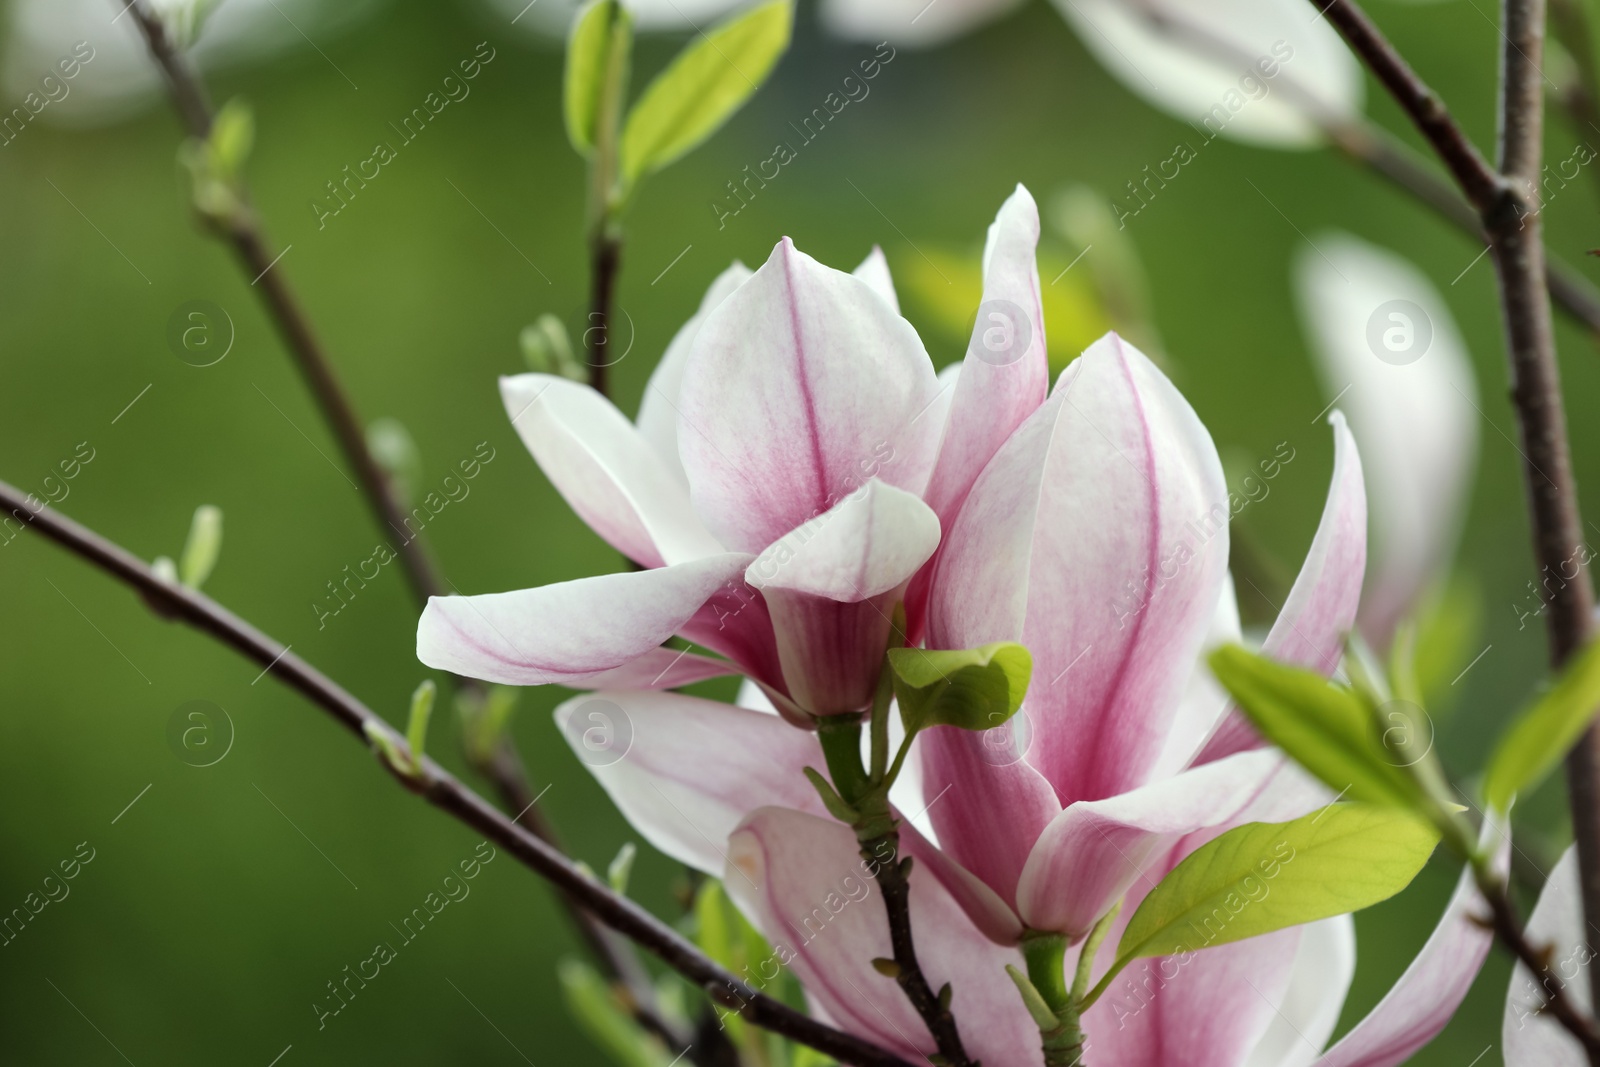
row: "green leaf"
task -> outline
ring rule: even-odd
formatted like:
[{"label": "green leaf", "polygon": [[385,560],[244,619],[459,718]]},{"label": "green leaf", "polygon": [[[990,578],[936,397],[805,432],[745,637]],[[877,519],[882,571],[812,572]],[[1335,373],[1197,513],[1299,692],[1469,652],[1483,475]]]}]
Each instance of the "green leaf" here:
[{"label": "green leaf", "polygon": [[559,965],[558,972],[568,1010],[592,1041],[606,1053],[611,1061],[624,1067],[667,1067],[672,1057],[659,1040],[645,1032],[621,1006],[606,983],[591,966],[569,958]]},{"label": "green leaf", "polygon": [[253,111],[242,99],[232,98],[215,115],[209,137],[212,160],[219,173],[229,178],[237,178],[242,172],[253,146],[254,134]]},{"label": "green leaf", "polygon": [[1535,787],[1572,746],[1594,716],[1600,701],[1600,642],[1593,642],[1572,658],[1553,687],[1512,721],[1495,747],[1485,779],[1485,795],[1490,807],[1505,813],[1515,795]]},{"label": "green leaf", "polygon": [[1020,707],[1031,677],[1032,661],[1029,651],[1017,643],[999,642],[976,649],[952,651],[899,648],[888,651],[888,662],[900,711],[908,736],[932,725],[951,725],[970,730],[982,730],[1004,724]]},{"label": "green leaf", "polygon": [[583,9],[575,19],[567,47],[564,86],[564,115],[569,139],[580,154],[588,155],[596,149],[601,137],[600,125],[605,119],[607,86],[620,102],[631,43],[632,15],[616,0],[596,0]]},{"label": "green leaf", "polygon": [[1354,692],[1315,673],[1280,664],[1235,645],[1220,648],[1209,657],[1212,670],[1260,733],[1347,799],[1418,810],[1426,809],[1426,792],[1396,754],[1385,747],[1375,711]]},{"label": "green leaf", "polygon": [[198,591],[210,575],[220,555],[223,532],[223,515],[221,509],[213,505],[201,505],[194,513],[186,543],[176,570],[182,585]]},{"label": "green leaf", "polygon": [[412,697],[409,711],[406,737],[412,760],[419,765],[425,753],[426,734],[437,692],[437,687],[431,679],[425,679],[415,690]]},{"label": "green leaf", "polygon": [[621,145],[622,179],[629,186],[640,176],[673,162],[703,142],[736,112],[768,76],[789,44],[793,13],[791,0],[769,0],[730,20],[691,43],[650,83],[626,120]]},{"label": "green leaf", "polygon": [[617,895],[626,895],[637,850],[636,846],[630,841],[623,844],[609,866],[607,874],[608,883]]},{"label": "green leaf", "polygon": [[1407,886],[1426,862],[1439,838],[1432,825],[1410,814],[1376,806],[1339,803],[1287,823],[1250,823],[1225,833],[1185,858],[1147,895],[1125,930],[1115,965],[1100,989],[1132,959],[1183,954],[1366,908],[1392,896]]}]

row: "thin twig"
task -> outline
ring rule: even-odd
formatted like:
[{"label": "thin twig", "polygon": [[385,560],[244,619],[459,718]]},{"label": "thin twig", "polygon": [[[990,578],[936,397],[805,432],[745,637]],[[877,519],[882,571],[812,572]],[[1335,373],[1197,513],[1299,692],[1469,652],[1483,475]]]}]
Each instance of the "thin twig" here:
[{"label": "thin twig", "polygon": [[1541,1013],[1547,1009],[1581,1044],[1591,1064],[1600,1063],[1600,1035],[1592,1021],[1568,997],[1564,983],[1557,981],[1553,986],[1539,977],[1549,971],[1551,952],[1549,945],[1539,949],[1530,943],[1511,903],[1506,880],[1474,865],[1478,887],[1491,909],[1490,923],[1498,937],[1539,982],[1545,1001]]},{"label": "thin twig", "polygon": [[[1406,144],[1379,126],[1363,118],[1332,113],[1312,92],[1285,72],[1280,88],[1338,150],[1409,192],[1464,233],[1488,244],[1479,213]],[[1258,59],[1231,41],[1210,31],[1204,24],[1144,0],[1131,0],[1132,8],[1156,32],[1225,64],[1239,63],[1247,71]],[[1552,299],[1600,340],[1600,291],[1573,267],[1546,252],[1546,280]]]},{"label": "thin twig", "polygon": [[1421,80],[1357,4],[1347,0],[1312,0],[1390,93],[1434,149],[1481,217],[1500,207],[1509,190],[1506,182],[1487,162],[1457,124],[1437,94]]},{"label": "thin twig", "polygon": [[976,1067],[965,1052],[957,1024],[946,997],[933,990],[919,964],[914,942],[909,906],[911,858],[900,856],[898,832],[892,831],[861,842],[861,856],[873,866],[886,909],[897,982],[933,1037],[942,1061],[952,1067]]},{"label": "thin twig", "polygon": [[[370,452],[359,418],[303,308],[293,294],[284,271],[241,187],[242,208],[219,227],[254,284],[353,470],[362,492],[380,523],[394,533],[403,569],[419,603],[449,591],[419,533],[412,535],[405,525],[407,516],[394,491],[392,482]],[[688,1043],[688,1037],[659,1014],[653,987],[630,947],[605,931],[569,897],[565,897],[570,919],[640,1023],[676,1047]],[[171,40],[161,19],[141,0],[134,0],[126,9],[142,32],[151,55],[165,75],[172,99],[191,137],[207,138],[215,117],[203,82]],[[534,802],[523,762],[505,738],[491,755],[468,749],[474,768],[494,785],[503,802],[533,834],[559,848],[555,830]],[[481,684],[471,679],[459,680],[468,691],[481,691]]]},{"label": "thin twig", "polygon": [[[1411,194],[1465,234],[1485,244],[1489,243],[1480,218],[1459,192],[1403,142],[1379,126],[1363,120],[1327,122],[1322,128],[1333,144],[1350,159],[1364,165]],[[1553,300],[1573,318],[1586,327],[1592,336],[1600,340],[1600,291],[1573,267],[1546,251],[1546,285]]]},{"label": "thin twig", "polygon": [[[445,587],[420,537],[409,536],[405,524],[407,515],[393,491],[392,484],[367,447],[361,421],[336,376],[321,343],[287,281],[285,271],[247,203],[221,228],[284,340],[356,477],[362,492],[380,525],[397,538],[397,553],[410,583],[421,600],[445,593]],[[146,0],[133,0],[125,8],[142,33],[152,57],[165,75],[174,103],[190,136],[203,140],[209,136],[214,117],[204,85],[172,41],[161,18],[150,9]]]},{"label": "thin twig", "polygon": [[[1542,53],[1545,13],[1543,0],[1503,0],[1498,170],[1489,168],[1435,93],[1421,81],[1353,0],[1313,0],[1410,116],[1441,157],[1478,213],[1496,263],[1506,334],[1513,406],[1518,420],[1536,561],[1543,570],[1563,573],[1572,565],[1581,572],[1552,593],[1547,627],[1552,665],[1558,668],[1589,639],[1595,599],[1584,562],[1583,538],[1546,289],[1539,200],[1543,115]],[[1587,922],[1600,921],[1600,730],[1591,727],[1567,757],[1567,779],[1579,861],[1581,893]],[[1595,984],[1592,1012],[1600,1008],[1600,983]]]},{"label": "thin twig", "polygon": [[[416,775],[394,774],[405,786],[502,847],[562,891],[580,900],[585,910],[652,953],[724,1005],[736,1010],[746,1021],[859,1067],[912,1067],[906,1061],[883,1048],[819,1022],[755,990],[707,956],[673,928],[577,866],[569,857],[515,822],[427,756],[419,756]],[[0,509],[17,522],[38,532],[137,591],[167,618],[180,620],[235,650],[324,710],[366,745],[369,730],[382,731],[402,751],[406,743],[380,716],[300,657],[203,594],[163,580],[132,553],[46,506],[34,510],[23,492],[0,481]]]},{"label": "thin twig", "polygon": [[604,397],[609,393],[609,366],[620,358],[613,355],[610,332],[614,316],[615,286],[621,263],[622,242],[620,236],[603,229],[593,237],[592,286],[590,324],[585,333],[591,386]]}]

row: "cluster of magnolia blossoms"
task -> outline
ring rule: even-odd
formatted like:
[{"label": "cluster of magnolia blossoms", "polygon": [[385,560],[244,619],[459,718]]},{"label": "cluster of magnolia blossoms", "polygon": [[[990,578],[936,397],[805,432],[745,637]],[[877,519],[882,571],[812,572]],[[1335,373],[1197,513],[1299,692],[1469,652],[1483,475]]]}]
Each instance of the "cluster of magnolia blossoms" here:
[{"label": "cluster of magnolia blossoms", "polygon": [[[1199,665],[1203,649],[1240,635],[1228,563],[1228,493],[1214,443],[1188,403],[1154,364],[1113,334],[1096,343],[1049,385],[1034,251],[1040,226],[1033,198],[1021,187],[999,210],[984,251],[985,301],[960,371],[937,377],[916,332],[901,316],[883,257],[876,251],[851,275],[822,266],[784,240],[754,273],[737,264],[717,279],[654,373],[636,426],[588,387],[536,374],[503,380],[502,392],[515,427],[559,492],[597,532],[643,569],[508,593],[433,599],[419,624],[418,656],[430,666],[501,683],[591,688],[626,714],[634,737],[626,758],[592,769],[638,832],[667,854],[718,877],[776,952],[745,977],[755,986],[790,967],[819,1016],[914,1059],[935,1047],[918,1014],[871,960],[891,954],[883,907],[868,906],[855,834],[829,816],[802,768],[820,766],[816,719],[869,705],[899,604],[910,642],[931,650],[1020,641],[1035,661],[1019,729],[974,734],[941,725],[918,735],[910,772],[896,784],[904,851],[913,856],[911,914],[920,962],[934,989],[949,981],[967,1052],[991,1064],[1040,1064],[1040,1034],[1003,970],[1023,963],[1019,942],[1039,931],[1066,937],[1069,975],[1086,933],[1122,902],[1113,940],[1149,890],[1185,856],[1233,826],[1302,816],[1333,799],[1257,738]],[[1440,925],[1396,987],[1362,1023],[1325,1052],[1355,966],[1349,915],[1193,951],[1130,967],[1082,1017],[1091,1057],[1101,1067],[1398,1064],[1438,1033],[1464,995],[1488,948],[1465,876]],[[1336,462],[1320,529],[1264,649],[1276,657],[1331,673],[1356,614],[1366,557],[1366,503],[1360,457],[1340,415],[1332,416]],[[664,691],[728,672],[749,679],[740,707]],[[578,697],[557,711],[564,724],[597,697]],[[675,634],[716,655],[663,648]]]}]

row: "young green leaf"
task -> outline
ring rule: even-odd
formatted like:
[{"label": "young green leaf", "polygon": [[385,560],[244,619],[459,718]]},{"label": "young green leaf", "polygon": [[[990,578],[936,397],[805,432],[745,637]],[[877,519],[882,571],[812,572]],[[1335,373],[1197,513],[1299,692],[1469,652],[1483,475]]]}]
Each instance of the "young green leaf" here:
[{"label": "young green leaf", "polygon": [[951,725],[970,730],[982,730],[1004,724],[1020,707],[1031,677],[1032,661],[1029,651],[1017,643],[999,642],[976,649],[951,651],[899,648],[888,651],[888,663],[902,719],[908,735],[933,725]]},{"label": "young green leaf", "polygon": [[1427,860],[1439,838],[1432,825],[1408,813],[1371,805],[1337,803],[1287,823],[1250,823],[1223,834],[1183,860],[1148,894],[1129,923],[1119,945],[1117,962],[1098,988],[1103,990],[1115,974],[1134,959],[1190,953],[1365,908],[1392,896],[1408,885]]},{"label": "young green leaf", "polygon": [[769,0],[734,18],[689,44],[648,86],[626,120],[621,145],[622,179],[629,186],[639,177],[673,162],[703,142],[740,108],[766,78],[789,43],[793,17],[792,0]]},{"label": "young green leaf", "polygon": [[1593,718],[1600,703],[1600,641],[1592,642],[1570,660],[1556,684],[1530,707],[1519,713],[1498,741],[1491,758],[1485,781],[1485,796],[1490,806],[1501,813],[1507,811],[1514,796],[1535,787],[1565,754]]},{"label": "young green leaf", "polygon": [[430,679],[424,679],[414,691],[411,701],[408,718],[406,738],[413,760],[419,764],[424,755],[427,731],[437,691],[436,684]]},{"label": "young green leaf", "polygon": [[199,590],[210,575],[220,555],[223,532],[223,515],[221,509],[213,505],[201,505],[194,513],[186,543],[177,567],[180,583],[191,589]]},{"label": "young green leaf", "polygon": [[1209,659],[1213,672],[1259,731],[1333,789],[1349,799],[1423,811],[1426,792],[1395,754],[1385,747],[1374,712],[1357,694],[1315,673],[1280,664],[1235,645],[1218,649]]},{"label": "young green leaf", "polygon": [[617,0],[594,0],[577,15],[568,41],[564,81],[564,117],[570,141],[580,154],[588,155],[595,150],[601,135],[600,124],[605,118],[608,86],[617,99],[615,106],[620,106],[631,44],[632,16]]}]

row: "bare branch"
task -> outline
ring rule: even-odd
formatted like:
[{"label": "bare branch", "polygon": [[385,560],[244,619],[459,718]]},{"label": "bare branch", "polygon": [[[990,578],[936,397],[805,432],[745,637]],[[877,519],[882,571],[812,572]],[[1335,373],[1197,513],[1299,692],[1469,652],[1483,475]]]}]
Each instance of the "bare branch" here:
[{"label": "bare branch", "polygon": [[[512,820],[430,758],[422,756],[416,776],[395,775],[401,783],[517,857],[526,866],[581,902],[582,907],[610,928],[639,944],[749,1022],[858,1067],[912,1067],[907,1061],[882,1048],[817,1021],[753,989],[651,913],[578,867],[569,857]],[[35,530],[139,592],[167,616],[183,622],[229,646],[320,707],[366,744],[369,730],[380,731],[402,750],[406,743],[379,715],[300,657],[203,594],[162,580],[140,558],[45,505],[35,510],[24,493],[0,481],[0,509],[25,526]]]}]

